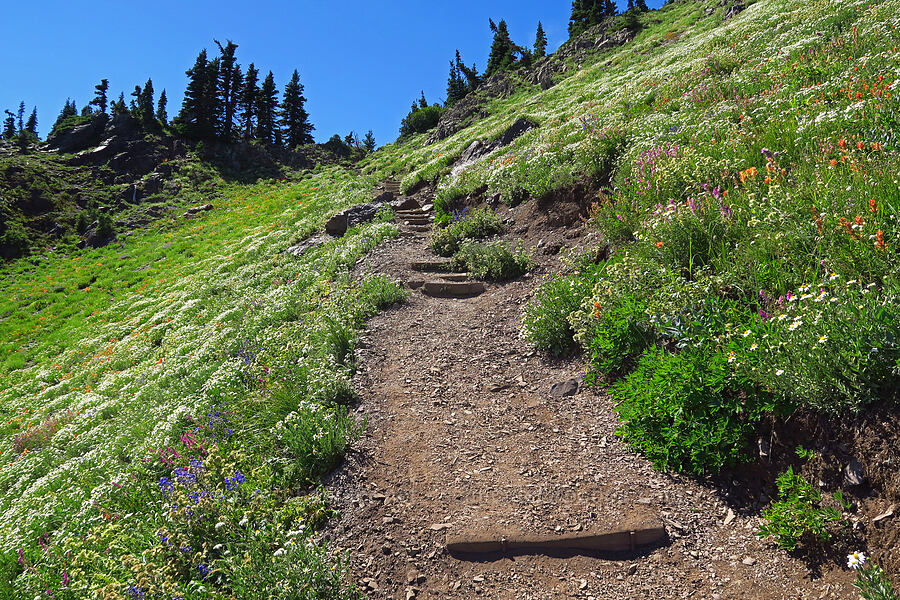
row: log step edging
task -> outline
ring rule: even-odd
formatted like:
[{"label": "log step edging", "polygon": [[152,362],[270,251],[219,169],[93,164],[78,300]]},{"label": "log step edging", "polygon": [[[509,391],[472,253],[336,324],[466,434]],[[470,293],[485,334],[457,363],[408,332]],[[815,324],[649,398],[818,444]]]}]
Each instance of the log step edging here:
[{"label": "log step edging", "polygon": [[423,293],[430,296],[440,298],[464,298],[478,296],[486,291],[486,287],[484,283],[480,282],[458,282],[436,281],[426,281],[422,287]]},{"label": "log step edging", "polygon": [[448,552],[462,554],[508,553],[517,551],[544,552],[574,551],[619,552],[634,552],[643,547],[659,543],[666,538],[665,527],[658,526],[624,530],[607,533],[580,533],[551,537],[507,537],[501,533],[493,534],[485,534],[447,533],[445,545]]}]

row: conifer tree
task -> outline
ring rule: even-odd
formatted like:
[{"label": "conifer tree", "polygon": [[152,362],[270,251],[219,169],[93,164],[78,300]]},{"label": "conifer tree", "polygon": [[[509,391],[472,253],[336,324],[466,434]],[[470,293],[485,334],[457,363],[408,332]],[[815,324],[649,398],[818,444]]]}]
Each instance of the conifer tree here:
[{"label": "conifer tree", "polygon": [[164,126],[168,124],[167,105],[167,98],[166,91],[167,90],[163,89],[158,100],[155,116],[158,121]]},{"label": "conifer tree", "polygon": [[65,103],[63,108],[54,124],[54,129],[66,119],[72,116],[76,116],[77,112],[74,101],[67,99]]},{"label": "conifer tree", "polygon": [[314,126],[308,122],[308,114],[304,107],[306,99],[303,95],[304,88],[299,79],[299,72],[295,69],[290,80],[285,87],[283,99],[280,110],[280,122],[285,142],[288,148],[292,149],[301,145],[313,143],[312,133]]},{"label": "conifer tree", "polygon": [[446,100],[444,105],[449,106],[465,97],[469,91],[467,83],[463,79],[462,63],[459,51],[457,48],[455,57],[455,61],[450,61],[450,73],[448,79]]},{"label": "conifer tree", "polygon": [[366,151],[370,153],[376,149],[376,141],[372,130],[370,129],[366,134],[363,141],[363,146]]},{"label": "conifer tree", "polygon": [[425,91],[421,91],[421,94],[419,99],[418,102],[419,109],[423,109],[428,107],[428,103],[425,97],[424,92]]},{"label": "conifer tree", "polygon": [[10,140],[14,138],[16,134],[15,125],[15,115],[9,109],[3,110],[7,116],[4,120],[3,131],[3,139]]},{"label": "conifer tree", "polygon": [[182,107],[176,121],[182,134],[195,139],[213,139],[215,135],[218,115],[217,88],[219,64],[218,59],[211,61],[207,60],[207,53],[205,49],[199,54],[193,67],[185,73],[189,79]]},{"label": "conifer tree", "polygon": [[542,23],[539,21],[536,34],[536,40],[534,46],[534,58],[540,58],[546,56],[547,38],[545,33],[542,27]]},{"label": "conifer tree", "polygon": [[510,38],[505,20],[501,20],[496,26],[493,21],[489,20],[494,36],[488,60],[488,64],[484,76],[489,77],[494,73],[500,71],[505,70],[515,64],[515,53],[517,48]]},{"label": "conifer tree", "polygon": [[224,141],[229,142],[233,140],[234,122],[243,79],[240,67],[236,62],[235,52],[238,46],[229,39],[224,47],[219,41],[214,40],[220,51],[217,87],[218,100],[222,111],[220,121],[221,136]]},{"label": "conifer tree", "polygon": [[139,85],[135,85],[134,91],[131,94],[132,99],[129,102],[129,108],[134,117],[140,118],[138,112],[138,102],[140,98],[142,93],[142,89]]},{"label": "conifer tree", "polygon": [[635,0],[635,7],[638,11],[642,12],[646,12],[650,10],[646,2],[646,0]]},{"label": "conifer tree", "polygon": [[569,25],[569,31],[570,37],[574,37],[594,25],[598,24],[606,18],[614,16],[618,13],[616,7],[614,0],[573,0],[572,9]]},{"label": "conifer tree", "polygon": [[460,61],[457,64],[458,69],[466,79],[467,94],[478,88],[481,83],[482,79],[479,74],[475,63],[473,63],[472,67],[468,67]]},{"label": "conifer tree", "polygon": [[95,86],[95,97],[90,101],[89,105],[97,107],[100,112],[107,113],[107,95],[109,84],[108,79],[102,79],[100,83]]},{"label": "conifer tree", "polygon": [[633,11],[635,7],[634,2],[633,0],[627,0],[627,12],[629,12]]},{"label": "conifer tree", "polygon": [[117,101],[112,104],[111,108],[111,112],[113,116],[121,115],[127,113],[128,111],[125,101],[124,92],[122,92],[119,97]]},{"label": "conifer tree", "polygon": [[119,97],[117,101],[112,104],[111,109],[112,116],[116,116],[124,114],[128,112],[127,106],[125,102],[124,93],[125,92],[121,92]]},{"label": "conifer tree", "polygon": [[82,117],[88,117],[92,115],[94,111],[93,110],[90,104],[86,104],[88,105],[83,106],[80,113]]},{"label": "conifer tree", "polygon": [[25,130],[35,136],[37,136],[37,124],[38,126],[37,110],[35,106],[28,119],[25,124]]},{"label": "conifer tree", "polygon": [[154,92],[152,79],[148,79],[140,93],[138,99],[138,117],[145,127],[152,127],[156,125],[154,109]]},{"label": "conifer tree", "polygon": [[257,102],[259,94],[258,79],[258,71],[252,62],[248,67],[244,80],[242,92],[239,101],[238,106],[240,113],[240,123],[244,139],[252,139],[255,134],[255,124],[258,111]]},{"label": "conifer tree", "polygon": [[274,144],[276,140],[277,124],[278,92],[274,80],[274,76],[270,70],[261,86],[257,104],[257,134],[256,138],[267,144]]},{"label": "conifer tree", "polygon": [[21,101],[19,107],[17,116],[18,128],[18,132],[21,134],[24,130],[24,123],[25,105],[24,101]]}]

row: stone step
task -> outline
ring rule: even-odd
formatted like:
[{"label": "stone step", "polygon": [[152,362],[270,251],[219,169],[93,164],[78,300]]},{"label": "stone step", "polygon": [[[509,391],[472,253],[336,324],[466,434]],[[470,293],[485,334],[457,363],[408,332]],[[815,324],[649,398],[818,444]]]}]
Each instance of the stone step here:
[{"label": "stone step", "polygon": [[467,281],[471,278],[468,273],[448,273],[450,274],[441,275],[440,278],[446,281],[459,282]]},{"label": "stone step", "polygon": [[462,298],[478,296],[486,290],[485,284],[481,282],[457,282],[435,281],[426,281],[422,286],[422,291],[427,295],[440,298]]},{"label": "stone step", "polygon": [[427,232],[431,230],[431,226],[429,225],[410,225],[409,228],[411,231],[422,232]]},{"label": "stone step", "polygon": [[443,260],[427,261],[415,261],[411,262],[410,266],[412,270],[423,272],[445,272],[450,270],[451,261],[447,259]]},{"label": "stone step", "polygon": [[402,220],[405,224],[410,225],[431,225],[431,220],[426,217],[403,217]]},{"label": "stone step", "polygon": [[398,209],[394,211],[395,216],[419,216],[430,217],[427,213],[419,209],[401,210]]}]

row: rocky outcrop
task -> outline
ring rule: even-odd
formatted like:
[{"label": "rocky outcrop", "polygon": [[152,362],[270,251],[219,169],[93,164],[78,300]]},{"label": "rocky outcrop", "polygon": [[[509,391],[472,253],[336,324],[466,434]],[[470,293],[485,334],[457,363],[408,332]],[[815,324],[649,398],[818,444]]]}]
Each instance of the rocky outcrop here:
[{"label": "rocky outcrop", "polygon": [[105,113],[97,113],[88,121],[71,129],[50,135],[47,140],[47,149],[64,153],[77,152],[98,145],[102,137],[109,118]]},{"label": "rocky outcrop", "polygon": [[489,114],[485,108],[486,104],[493,99],[507,97],[515,91],[515,85],[506,73],[497,73],[486,79],[477,90],[451,106],[444,111],[436,127],[432,130],[427,139],[427,143],[431,144],[446,138],[467,127],[480,119],[486,118]]},{"label": "rocky outcrop", "polygon": [[589,55],[614,47],[626,44],[637,34],[637,30],[626,27],[614,32],[610,31],[611,22],[603,22],[591,28],[567,42],[554,53],[538,61],[529,69],[521,69],[521,75],[525,80],[546,90],[556,84],[557,76],[567,72],[573,62],[579,65],[587,59]]},{"label": "rocky outcrop", "polygon": [[526,118],[520,118],[515,122],[499,137],[491,142],[487,142],[480,140],[474,141],[460,156],[460,157],[452,167],[450,175],[455,176],[467,167],[477,162],[498,148],[506,146],[513,142],[515,139],[524,133],[538,126],[536,123]]}]

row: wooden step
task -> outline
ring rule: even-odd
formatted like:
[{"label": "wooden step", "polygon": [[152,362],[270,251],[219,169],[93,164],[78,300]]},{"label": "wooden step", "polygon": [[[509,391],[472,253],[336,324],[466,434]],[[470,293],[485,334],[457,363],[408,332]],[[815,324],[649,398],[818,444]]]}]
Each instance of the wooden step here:
[{"label": "wooden step", "polygon": [[405,224],[410,225],[431,225],[431,220],[425,217],[405,217],[401,219]]},{"label": "wooden step", "polygon": [[457,282],[435,281],[426,281],[422,287],[422,291],[427,295],[440,298],[462,298],[478,296],[486,290],[485,284],[481,282]]},{"label": "wooden step", "polygon": [[394,212],[395,216],[417,216],[430,217],[427,213],[418,209],[400,210],[399,209]]},{"label": "wooden step", "polygon": [[409,229],[412,231],[421,232],[427,232],[431,230],[431,226],[429,225],[410,225]]},{"label": "wooden step", "polygon": [[410,266],[412,270],[423,272],[445,272],[450,270],[451,261],[446,259],[445,260],[425,261],[417,261],[411,262]]},{"label": "wooden step", "polygon": [[445,281],[458,282],[467,281],[470,279],[470,275],[467,273],[448,273],[439,277]]}]

